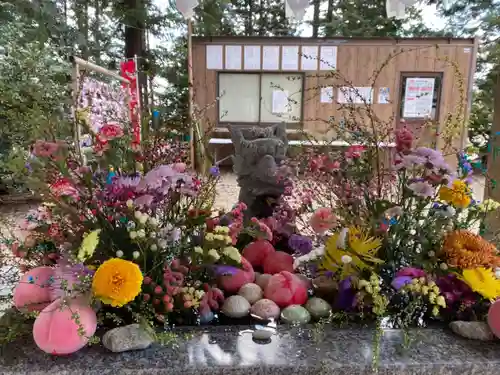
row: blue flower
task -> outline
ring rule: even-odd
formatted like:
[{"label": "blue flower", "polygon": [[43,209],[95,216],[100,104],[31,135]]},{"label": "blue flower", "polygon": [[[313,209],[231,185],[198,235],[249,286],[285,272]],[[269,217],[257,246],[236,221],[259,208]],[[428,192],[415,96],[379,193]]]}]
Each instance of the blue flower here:
[{"label": "blue flower", "polygon": [[307,237],[295,234],[292,234],[289,239],[288,242],[288,246],[293,250],[298,253],[302,255],[308,254],[312,249],[313,248],[313,244],[311,239]]},{"label": "blue flower", "polygon": [[220,171],[218,166],[216,165],[215,165],[211,167],[209,171],[212,176],[214,177],[218,177],[220,175]]}]

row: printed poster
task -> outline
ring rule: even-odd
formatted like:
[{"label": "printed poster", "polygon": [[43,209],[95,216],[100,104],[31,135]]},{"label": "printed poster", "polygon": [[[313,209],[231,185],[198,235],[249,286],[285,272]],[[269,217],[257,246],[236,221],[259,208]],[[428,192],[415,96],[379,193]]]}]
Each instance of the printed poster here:
[{"label": "printed poster", "polygon": [[388,87],[381,87],[379,88],[378,99],[378,103],[381,104],[390,104],[390,91]]},{"label": "printed poster", "polygon": [[432,111],[434,94],[435,78],[420,78],[417,77],[413,78],[406,78],[406,85],[404,98],[403,115],[404,118],[426,118],[431,116]]}]

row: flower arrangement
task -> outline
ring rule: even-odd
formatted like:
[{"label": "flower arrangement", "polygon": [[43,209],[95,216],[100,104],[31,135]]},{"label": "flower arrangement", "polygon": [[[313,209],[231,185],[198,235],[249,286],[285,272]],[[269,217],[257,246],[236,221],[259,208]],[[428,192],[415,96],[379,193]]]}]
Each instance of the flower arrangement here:
[{"label": "flower arrangement", "polygon": [[[96,341],[102,332],[137,323],[160,331],[179,324],[207,324],[249,318],[260,320],[280,319],[284,322],[305,323],[312,319],[386,320],[398,327],[462,320],[486,319],[489,306],[500,296],[500,257],[495,246],[473,230],[491,210],[496,210],[500,205],[492,201],[478,202],[472,196],[470,185],[471,169],[464,154],[459,154],[459,171],[453,170],[439,151],[423,147],[414,147],[411,133],[403,129],[396,132],[396,146],[391,165],[385,171],[372,165],[373,151],[368,147],[353,146],[341,152],[315,155],[307,162],[294,164],[293,183],[270,217],[244,220],[245,205],[237,202],[230,212],[215,212],[211,206],[219,172],[200,177],[188,171],[181,156],[159,157],[158,153],[129,148],[130,141],[125,130],[108,125],[101,126],[92,163],[85,166],[69,146],[56,142],[38,142],[36,157],[31,162],[32,178],[45,202],[37,209],[31,211],[19,225],[19,240],[7,240],[19,279],[9,300],[20,314],[33,319],[32,333],[38,347],[49,354],[70,354]],[[306,187],[305,180],[326,186],[331,195],[314,195],[318,190]]]}]

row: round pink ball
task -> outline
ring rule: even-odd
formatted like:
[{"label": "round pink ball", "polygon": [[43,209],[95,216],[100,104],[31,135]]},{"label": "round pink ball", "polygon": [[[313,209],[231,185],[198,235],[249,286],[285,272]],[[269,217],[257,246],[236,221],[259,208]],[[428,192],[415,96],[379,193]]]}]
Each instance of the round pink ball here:
[{"label": "round pink ball", "polygon": [[269,299],[262,299],[253,304],[250,310],[250,313],[262,319],[267,320],[271,318],[276,319],[280,316],[280,309],[275,302]]},{"label": "round pink ball", "polygon": [[244,248],[242,254],[252,265],[253,267],[257,267],[262,266],[267,256],[275,252],[275,248],[273,246],[269,241],[265,240],[258,240],[251,243]]},{"label": "round pink ball", "polygon": [[[33,325],[33,335],[35,343],[40,349],[49,354],[58,355],[64,355],[73,353],[84,347],[88,342],[90,337],[95,333],[97,326],[97,319],[96,314],[90,306],[82,301],[76,300],[72,300],[69,305],[62,307],[60,299],[55,301],[40,312]],[[72,317],[73,314],[77,314],[81,325],[85,332],[84,336],[79,334],[79,326]]]},{"label": "round pink ball", "polygon": [[492,303],[489,309],[487,317],[487,322],[491,330],[496,337],[500,338],[500,300],[495,301],[497,302]]},{"label": "round pink ball", "polygon": [[254,282],[255,278],[255,273],[251,264],[242,256],[241,259],[241,268],[232,275],[221,276],[219,280],[220,285],[226,292],[231,293],[235,293],[245,284]]},{"label": "round pink ball", "polygon": [[54,276],[54,268],[42,266],[35,268],[24,274],[17,286],[14,288],[13,297],[14,306],[19,310],[36,311],[40,311],[46,307],[52,300],[50,284]]},{"label": "round pink ball", "polygon": [[303,282],[298,277],[291,273],[286,271],[283,271],[272,276],[269,281],[265,289],[264,294],[265,298],[272,300],[281,308],[296,304],[297,305],[301,305],[305,303],[308,297],[306,288]]},{"label": "round pink ball", "polygon": [[293,264],[294,260],[291,255],[281,251],[277,251],[270,254],[265,258],[263,265],[264,273],[273,275],[278,273],[282,271],[293,272]]}]

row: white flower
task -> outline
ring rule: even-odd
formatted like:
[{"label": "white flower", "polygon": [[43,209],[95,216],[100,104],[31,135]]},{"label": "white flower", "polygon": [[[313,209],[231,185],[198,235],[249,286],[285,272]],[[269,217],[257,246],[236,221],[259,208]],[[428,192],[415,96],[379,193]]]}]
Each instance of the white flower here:
[{"label": "white flower", "polygon": [[196,246],[195,248],[194,246],[194,252],[199,254],[203,254],[203,250],[200,246]]},{"label": "white flower", "polygon": [[133,200],[130,199],[126,201],[126,205],[128,208],[132,208],[134,203]]},{"label": "white flower", "polygon": [[347,240],[348,230],[347,228],[343,228],[340,233],[338,238],[337,241],[336,245],[338,249],[345,249]]},{"label": "white flower", "polygon": [[431,250],[431,251],[428,252],[428,256],[430,257],[434,257],[435,256],[435,252]]},{"label": "white flower", "polygon": [[172,241],[177,242],[180,240],[181,236],[181,232],[180,228],[174,228],[171,234],[171,237]]},{"label": "white flower", "polygon": [[149,217],[147,214],[142,214],[138,219],[139,223],[142,225],[143,225],[148,221]]},{"label": "white flower", "polygon": [[224,236],[218,234],[214,236],[214,239],[218,241],[224,241]]},{"label": "white flower", "polygon": [[323,245],[322,245],[318,247],[317,247],[307,254],[299,257],[295,259],[293,266],[294,270],[302,264],[307,262],[312,261],[321,257],[324,255],[325,249]]},{"label": "white flower", "polygon": [[124,254],[123,251],[119,250],[117,251],[116,252],[116,257],[120,258],[123,257]]},{"label": "white flower", "polygon": [[142,213],[139,211],[135,211],[134,213],[134,217],[138,220],[142,217]]},{"label": "white flower", "polygon": [[448,269],[448,265],[445,263],[441,263],[440,266],[441,270],[446,271]]},{"label": "white flower", "polygon": [[237,249],[231,246],[223,249],[223,254],[233,260],[239,263],[241,262],[241,255]]},{"label": "white flower", "polygon": [[150,238],[156,238],[157,237],[157,233],[155,232],[151,232],[149,235]]},{"label": "white flower", "polygon": [[131,239],[135,239],[137,236],[138,235],[136,231],[131,231],[129,234],[129,235]]},{"label": "white flower", "polygon": [[146,233],[145,233],[144,229],[140,229],[137,233],[137,237],[141,238],[145,238],[146,237]]},{"label": "white flower", "polygon": [[220,259],[220,256],[215,249],[211,249],[208,251],[208,255],[216,261]]},{"label": "white flower", "polygon": [[160,239],[158,242],[158,246],[162,249],[166,249],[167,247],[167,241],[164,239]]},{"label": "white flower", "polygon": [[500,279],[500,268],[496,268],[495,271],[495,277],[498,279]]},{"label": "white flower", "polygon": [[352,257],[348,255],[343,255],[341,258],[342,263],[347,264],[351,263],[352,261]]},{"label": "white flower", "polygon": [[409,233],[412,235],[415,235],[416,234],[416,230],[415,229],[411,229]]},{"label": "white flower", "polygon": [[134,259],[138,259],[140,256],[140,255],[139,251],[134,251],[132,254],[132,255]]},{"label": "white flower", "polygon": [[158,250],[158,246],[156,244],[152,244],[150,247],[150,250],[154,252],[156,252]]},{"label": "white flower", "polygon": [[154,227],[158,226],[159,222],[157,221],[159,220],[153,217],[150,217],[149,220],[149,224]]}]

